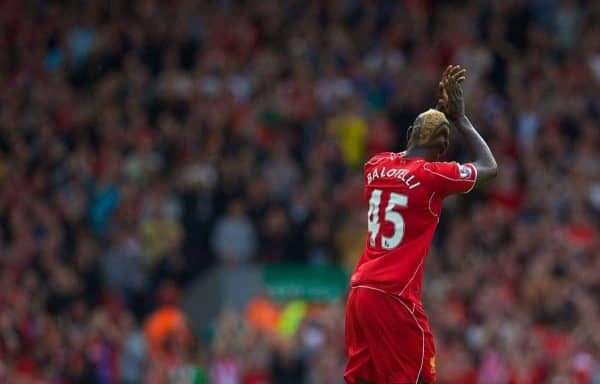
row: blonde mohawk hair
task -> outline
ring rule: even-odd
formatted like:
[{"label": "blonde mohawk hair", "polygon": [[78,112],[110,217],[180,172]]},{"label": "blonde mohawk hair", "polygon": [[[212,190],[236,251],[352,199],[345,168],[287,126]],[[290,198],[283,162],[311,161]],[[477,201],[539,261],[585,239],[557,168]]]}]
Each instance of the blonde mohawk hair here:
[{"label": "blonde mohawk hair", "polygon": [[447,121],[445,114],[437,110],[433,109],[429,109],[418,116],[422,119],[422,123],[419,130],[417,144],[419,145],[423,145],[428,143],[437,135],[442,123]]}]

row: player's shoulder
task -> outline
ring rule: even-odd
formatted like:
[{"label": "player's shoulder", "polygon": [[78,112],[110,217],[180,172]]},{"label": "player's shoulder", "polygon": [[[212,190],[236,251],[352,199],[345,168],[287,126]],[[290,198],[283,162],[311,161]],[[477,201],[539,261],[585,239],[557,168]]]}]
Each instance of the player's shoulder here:
[{"label": "player's shoulder", "polygon": [[383,164],[405,165],[408,162],[412,162],[416,160],[422,160],[420,159],[404,159],[404,152],[381,152],[371,157],[364,165],[365,168],[376,166]]},{"label": "player's shoulder", "polygon": [[391,152],[382,152],[374,155],[366,161],[364,165],[365,167],[374,166],[379,164],[385,161],[393,161],[395,157],[396,157],[402,154],[399,153]]},{"label": "player's shoulder", "polygon": [[445,178],[470,179],[474,171],[472,164],[461,164],[455,161],[442,162],[436,161],[432,162],[426,161],[423,162],[421,167],[424,172],[424,174],[434,178],[440,177]]},{"label": "player's shoulder", "polygon": [[427,162],[422,165],[422,175],[424,182],[436,190],[440,192],[440,196],[445,196],[457,193],[466,193],[470,191],[474,188],[477,177],[477,170],[473,164],[469,163],[463,164],[453,161],[449,162]]}]

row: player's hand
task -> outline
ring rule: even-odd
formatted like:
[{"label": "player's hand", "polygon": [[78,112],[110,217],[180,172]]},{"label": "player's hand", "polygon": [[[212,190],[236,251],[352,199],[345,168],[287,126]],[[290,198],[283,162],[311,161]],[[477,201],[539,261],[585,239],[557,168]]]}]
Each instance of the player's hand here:
[{"label": "player's hand", "polygon": [[442,74],[442,78],[438,85],[437,102],[436,109],[446,114],[447,110],[448,102],[448,93],[444,85],[444,80],[450,76],[456,79],[460,84],[466,79],[466,70],[459,66],[449,65]]},{"label": "player's hand", "polygon": [[448,95],[443,83],[443,77],[438,86],[437,99],[437,103],[435,109],[445,114],[446,114],[446,112],[448,101]]},{"label": "player's hand", "polygon": [[447,101],[444,113],[451,120],[455,120],[465,115],[464,98],[461,84],[466,78],[466,70],[459,66],[449,66],[444,73],[443,81],[443,87],[447,95]]}]

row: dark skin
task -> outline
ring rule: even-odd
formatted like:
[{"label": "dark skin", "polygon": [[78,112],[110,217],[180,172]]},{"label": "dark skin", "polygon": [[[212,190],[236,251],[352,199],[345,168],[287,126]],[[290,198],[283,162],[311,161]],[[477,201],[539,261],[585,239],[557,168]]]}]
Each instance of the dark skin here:
[{"label": "dark skin", "polygon": [[[442,144],[435,146],[418,146],[413,139],[413,134],[419,130],[423,120],[422,115],[419,115],[408,129],[407,134],[408,143],[405,157],[409,158],[418,157],[424,158],[428,161],[436,161],[447,149],[449,145],[449,139],[451,123],[447,118],[443,123],[439,123],[447,128],[442,133]],[[448,93],[444,85],[444,81],[450,76],[458,82],[464,81],[466,77],[466,70],[458,66],[448,66],[442,75],[442,79],[439,83],[437,104],[435,108],[446,115],[448,118],[447,109],[449,100]]]},{"label": "dark skin", "polygon": [[466,79],[466,70],[458,66],[449,65],[444,72],[439,87],[438,102],[436,108],[445,114],[447,119],[439,124],[449,127],[441,130],[441,137],[435,145],[416,145],[413,139],[413,133],[418,130],[423,118],[418,117],[408,131],[409,138],[406,153],[406,158],[421,157],[429,161],[436,161],[448,149],[450,127],[454,127],[461,134],[474,161],[472,163],[477,171],[477,180],[475,186],[478,187],[485,184],[496,176],[498,169],[496,161],[489,147],[465,115],[464,97],[461,84]]},{"label": "dark skin", "polygon": [[447,119],[439,124],[438,126],[441,132],[441,137],[438,138],[439,143],[432,145],[419,145],[414,142],[413,138],[413,134],[419,130],[420,130],[424,119],[420,114],[409,128],[407,132],[408,140],[408,144],[405,156],[407,158],[421,157],[429,161],[435,161],[446,151],[449,145],[449,137],[451,124]]},{"label": "dark skin", "polygon": [[[472,163],[477,171],[476,187],[483,185],[496,176],[498,169],[496,161],[489,147],[473,126],[465,115],[464,98],[461,83],[466,79],[466,70],[460,67],[450,65],[444,72],[439,86],[438,101],[436,109],[444,113],[447,119],[440,122],[438,126],[439,132],[433,144],[417,145],[413,134],[419,131],[423,122],[422,114],[418,117],[408,131],[408,143],[405,158],[421,157],[429,161],[436,161],[447,150],[449,143],[450,127],[457,129],[465,141],[470,154],[475,159]],[[375,382],[358,379],[356,384],[376,384]],[[418,384],[431,384],[419,378]]]},{"label": "dark skin", "polygon": [[448,101],[445,108],[445,113],[454,127],[458,130],[466,144],[470,154],[474,160],[472,163],[477,171],[477,179],[475,187],[484,185],[496,176],[498,172],[498,167],[495,158],[487,144],[470,122],[465,113],[464,98],[461,83],[464,79],[460,66],[449,66],[447,70],[448,74],[442,81],[444,90],[448,93]]}]

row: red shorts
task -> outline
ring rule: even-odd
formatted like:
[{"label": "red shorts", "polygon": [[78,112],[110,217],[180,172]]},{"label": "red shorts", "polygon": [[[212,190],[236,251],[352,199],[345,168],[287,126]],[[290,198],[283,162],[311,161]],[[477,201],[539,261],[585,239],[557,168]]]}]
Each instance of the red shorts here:
[{"label": "red shorts", "polygon": [[353,384],[359,379],[380,384],[414,384],[421,378],[428,383],[434,383],[436,377],[435,348],[427,317],[422,307],[385,292],[362,286],[351,288],[346,309],[346,345],[348,360],[344,376],[347,383]]}]

